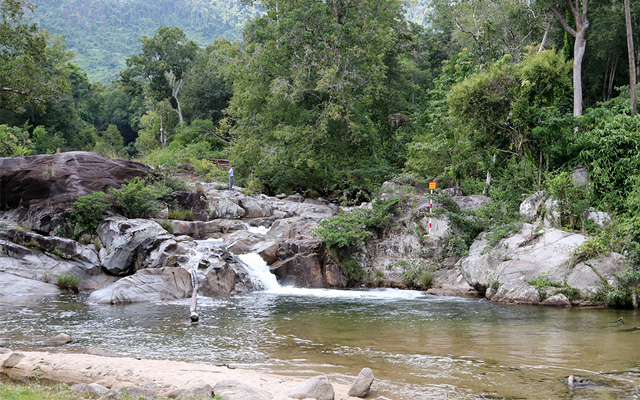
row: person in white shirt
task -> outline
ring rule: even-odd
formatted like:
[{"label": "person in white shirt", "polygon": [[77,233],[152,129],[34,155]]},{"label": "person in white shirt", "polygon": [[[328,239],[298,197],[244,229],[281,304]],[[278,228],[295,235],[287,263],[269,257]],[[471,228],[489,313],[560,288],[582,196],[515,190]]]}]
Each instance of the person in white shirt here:
[{"label": "person in white shirt", "polygon": [[232,165],[231,167],[228,173],[229,173],[229,190],[232,190],[234,177],[234,168]]}]

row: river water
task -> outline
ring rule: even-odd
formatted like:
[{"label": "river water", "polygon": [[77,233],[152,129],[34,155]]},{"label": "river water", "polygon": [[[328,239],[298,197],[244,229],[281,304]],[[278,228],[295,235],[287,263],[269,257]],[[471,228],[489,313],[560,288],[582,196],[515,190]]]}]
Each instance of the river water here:
[{"label": "river water", "polygon": [[[586,309],[559,309],[539,307],[498,305],[479,299],[430,296],[417,291],[383,290],[360,291],[283,288],[265,283],[266,291],[222,299],[198,298],[199,323],[189,323],[189,300],[116,306],[87,304],[83,296],[0,298],[0,344],[19,350],[43,349],[37,344],[59,333],[69,333],[76,340],[63,350],[80,352],[86,347],[100,348],[141,357],[230,364],[287,375],[308,376],[326,373],[335,381],[350,383],[363,367],[370,367],[377,378],[368,399],[640,399],[640,314],[630,310]],[[563,381],[570,375],[587,377],[590,385],[569,388]]]}]

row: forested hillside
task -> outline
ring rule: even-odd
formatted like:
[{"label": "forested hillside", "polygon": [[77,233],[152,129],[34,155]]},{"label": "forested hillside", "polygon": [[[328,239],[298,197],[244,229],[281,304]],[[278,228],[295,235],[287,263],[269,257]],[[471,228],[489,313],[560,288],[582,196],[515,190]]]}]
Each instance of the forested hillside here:
[{"label": "forested hillside", "polygon": [[125,68],[125,59],[140,50],[139,39],[144,35],[152,35],[161,26],[176,26],[182,28],[190,39],[202,46],[207,46],[220,37],[231,39],[238,39],[246,22],[262,13],[261,8],[242,4],[240,0],[47,0],[37,0],[34,16],[40,27],[67,38],[67,47],[76,54],[76,61],[88,75],[90,80],[105,82],[118,78],[118,72]]}]

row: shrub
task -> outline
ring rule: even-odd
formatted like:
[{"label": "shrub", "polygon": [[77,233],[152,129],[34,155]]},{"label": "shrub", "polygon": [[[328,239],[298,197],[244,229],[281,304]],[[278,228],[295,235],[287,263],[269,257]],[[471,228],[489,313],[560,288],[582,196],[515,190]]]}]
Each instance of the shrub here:
[{"label": "shrub", "polygon": [[555,175],[546,180],[546,185],[549,191],[555,199],[559,202],[561,225],[569,229],[575,230],[578,229],[585,231],[586,214],[590,204],[592,191],[590,186],[579,186],[575,184],[571,173],[567,172],[563,172]]},{"label": "shrub", "polygon": [[417,280],[419,287],[423,289],[427,289],[431,287],[433,283],[434,278],[433,273],[428,271],[423,271],[419,276]]},{"label": "shrub", "polygon": [[142,178],[137,177],[122,186],[120,189],[110,189],[109,193],[114,199],[116,204],[128,218],[148,218],[158,213],[161,208],[157,201],[167,199],[170,194],[170,189],[158,182],[150,184]]},{"label": "shrub", "polygon": [[402,268],[402,272],[400,273],[403,283],[408,287],[414,287],[422,289],[428,289],[433,284],[433,276],[432,271],[436,268],[426,265],[423,260],[402,260],[395,263],[395,266]]},{"label": "shrub", "polygon": [[342,271],[349,280],[357,282],[364,278],[365,274],[360,265],[354,258],[349,258],[340,262],[340,266]]},{"label": "shrub", "polygon": [[78,289],[80,281],[75,275],[67,273],[68,274],[56,275],[56,284],[60,290],[69,291],[76,293],[78,293]]},{"label": "shrub", "polygon": [[314,230],[313,235],[320,238],[331,249],[340,249],[364,243],[373,235],[388,226],[389,222],[394,214],[395,208],[398,203],[397,199],[390,200],[381,200],[373,203],[372,209],[357,209],[350,211],[341,213],[335,217],[321,221],[317,228]]},{"label": "shrub", "polygon": [[90,195],[80,197],[74,202],[74,206],[70,213],[71,221],[75,224],[79,224],[81,228],[81,233],[87,232],[94,233],[100,223],[104,218],[104,212],[111,206],[108,201],[108,197],[106,193],[102,192],[96,192]]}]

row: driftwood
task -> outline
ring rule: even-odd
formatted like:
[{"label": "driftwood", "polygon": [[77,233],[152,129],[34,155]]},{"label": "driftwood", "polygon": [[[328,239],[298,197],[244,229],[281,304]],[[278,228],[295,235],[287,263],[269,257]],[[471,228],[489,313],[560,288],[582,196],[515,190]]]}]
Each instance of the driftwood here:
[{"label": "driftwood", "polygon": [[197,294],[199,286],[198,280],[195,271],[191,271],[192,283],[193,287],[192,300],[190,310],[190,318],[192,322],[196,322],[199,320],[199,316],[197,312],[196,313],[197,305]]}]

